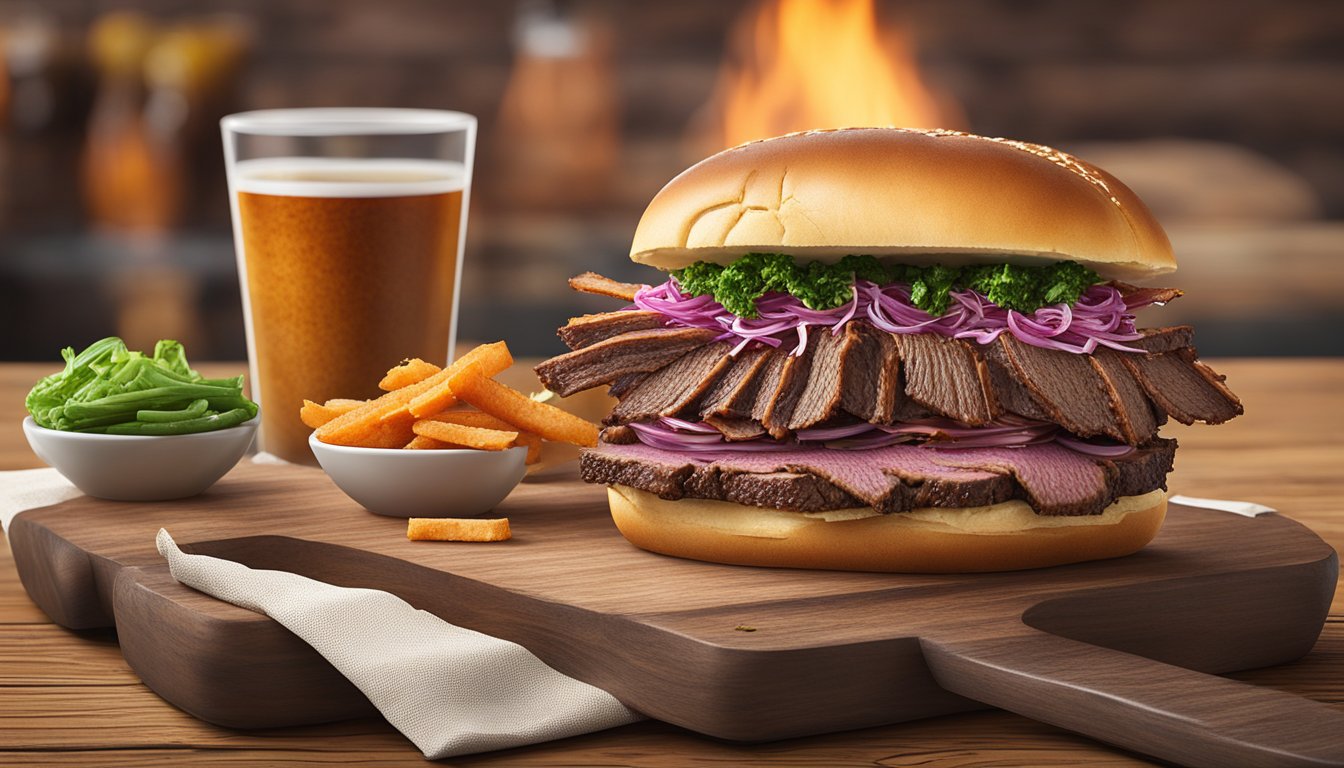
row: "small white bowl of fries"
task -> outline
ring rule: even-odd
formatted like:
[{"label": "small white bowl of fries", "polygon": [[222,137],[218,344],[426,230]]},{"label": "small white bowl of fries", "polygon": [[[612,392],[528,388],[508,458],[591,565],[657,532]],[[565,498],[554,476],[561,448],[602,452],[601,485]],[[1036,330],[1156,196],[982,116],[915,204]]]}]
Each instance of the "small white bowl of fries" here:
[{"label": "small white bowl of fries", "polygon": [[477,347],[446,368],[413,358],[390,370],[378,386],[387,393],[374,400],[333,400],[320,404],[305,400],[300,416],[314,431],[308,442],[320,465],[344,493],[373,513],[406,518],[479,516],[496,507],[525,476],[528,464],[537,461],[543,440],[591,446],[597,442],[598,426],[496,381],[492,378],[514,362],[503,341]]}]

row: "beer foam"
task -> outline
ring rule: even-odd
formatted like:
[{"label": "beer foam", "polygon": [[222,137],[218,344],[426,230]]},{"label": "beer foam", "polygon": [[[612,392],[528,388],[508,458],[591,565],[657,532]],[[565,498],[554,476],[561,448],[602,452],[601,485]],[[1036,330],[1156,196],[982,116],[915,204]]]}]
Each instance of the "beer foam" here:
[{"label": "beer foam", "polygon": [[466,166],[458,162],[428,160],[281,157],[253,159],[236,162],[233,172],[233,185],[236,192],[283,196],[363,198],[439,194],[461,191],[466,187]]}]

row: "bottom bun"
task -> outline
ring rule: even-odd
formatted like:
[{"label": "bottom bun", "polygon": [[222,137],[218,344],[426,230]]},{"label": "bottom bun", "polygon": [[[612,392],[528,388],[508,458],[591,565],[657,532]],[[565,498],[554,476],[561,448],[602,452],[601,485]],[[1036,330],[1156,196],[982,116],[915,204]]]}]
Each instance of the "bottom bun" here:
[{"label": "bottom bun", "polygon": [[918,573],[955,573],[1020,570],[1117,557],[1137,552],[1155,537],[1163,522],[1167,507],[1166,494],[1162,489],[1138,496],[1121,497],[1099,515],[1059,517],[1037,515],[1025,502],[1013,501],[986,507],[950,509],[929,508],[882,516],[868,508],[809,514],[703,499],[664,500],[648,492],[620,485],[608,487],[611,512],[618,529],[632,544],[650,551],[696,560],[745,565],[840,570]]}]

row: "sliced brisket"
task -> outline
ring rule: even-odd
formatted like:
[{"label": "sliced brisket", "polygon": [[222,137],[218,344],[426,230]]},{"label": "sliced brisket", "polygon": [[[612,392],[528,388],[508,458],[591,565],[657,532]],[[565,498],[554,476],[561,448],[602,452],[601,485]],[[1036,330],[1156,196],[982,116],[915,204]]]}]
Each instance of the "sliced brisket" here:
[{"label": "sliced brisket", "polygon": [[742,504],[779,509],[820,510],[853,508],[864,504],[832,483],[814,474],[785,472],[755,473],[699,471],[688,476],[683,487],[683,494],[692,498],[727,499]]},{"label": "sliced brisket", "polygon": [[787,436],[789,420],[806,387],[819,344],[819,338],[825,332],[814,332],[809,334],[802,355],[787,355],[779,379],[779,383],[770,401],[766,404],[761,423],[774,438],[781,439]]},{"label": "sliced brisket", "polygon": [[625,395],[606,420],[608,424],[623,424],[633,421],[647,421],[663,416],[676,416],[698,399],[730,365],[730,345],[724,342],[715,342],[694,349],[670,364],[652,373]]},{"label": "sliced brisket", "polygon": [[1089,359],[1090,364],[1106,385],[1117,424],[1123,436],[1122,440],[1131,445],[1143,444],[1156,435],[1159,425],[1151,404],[1140,386],[1121,359],[1126,353],[1100,347]]},{"label": "sliced brisket", "polygon": [[564,396],[596,386],[609,383],[626,374],[656,371],[694,348],[708,343],[719,334],[712,330],[693,328],[659,328],[629,332],[550,359],[538,365],[534,370],[547,388]]},{"label": "sliced brisket", "polygon": [[[658,321],[655,313],[625,311],[576,318],[560,333],[577,349],[536,366],[537,374],[548,388],[562,395],[609,383],[612,395],[623,401],[610,418],[615,424],[674,411],[689,420],[715,420],[741,439],[762,429],[777,438],[818,424],[844,422],[850,417],[884,425],[936,414],[978,427],[1006,413],[1056,423],[1080,436],[1106,436],[1136,446],[1151,440],[1169,415],[1183,422],[1221,423],[1241,413],[1241,405],[1219,376],[1197,360],[1188,325],[1151,330],[1133,344],[1146,353],[1123,352],[1102,348],[1088,356],[1030,346],[1005,333],[986,346],[930,334],[889,335],[865,322],[852,322],[839,337],[822,328],[812,328],[804,354],[795,357],[786,349],[756,345],[728,357],[715,329],[640,326]],[[661,375],[663,370],[698,348],[706,349],[702,357]]]},{"label": "sliced brisket", "polygon": [[850,339],[844,358],[842,380],[842,408],[852,415],[874,424],[891,424],[895,411],[906,398],[900,379],[900,355],[893,335],[880,330],[867,323],[858,322],[847,325],[846,334]]},{"label": "sliced brisket", "polygon": [[592,314],[570,319],[568,323],[557,332],[563,342],[572,350],[583,348],[627,332],[663,327],[667,321],[661,313],[644,310],[624,310],[597,314]]},{"label": "sliced brisket", "polygon": [[619,426],[608,426],[603,428],[600,433],[600,441],[609,444],[626,445],[639,442],[638,437],[634,429],[628,426],[621,425]]},{"label": "sliced brisket", "polygon": [[788,430],[806,429],[832,417],[840,408],[842,398],[844,362],[854,338],[846,333],[834,334],[828,329],[819,328],[814,331],[812,358],[805,385],[789,417],[787,425]]},{"label": "sliced brisket", "polygon": [[1121,460],[1093,458],[1050,444],[1019,448],[943,451],[900,445],[866,451],[839,451],[816,447],[768,453],[721,453],[702,456],[659,450],[640,443],[629,445],[603,445],[582,451],[581,472],[586,482],[627,485],[651,492],[665,499],[708,498],[805,512],[871,506],[884,514],[925,507],[974,507],[1015,499],[1027,500],[1040,515],[1098,514],[1118,496],[1137,495],[1164,487],[1176,441],[1161,439]]},{"label": "sliced brisket", "polygon": [[1224,385],[1224,378],[1197,360],[1193,349],[1185,348],[1160,354],[1126,355],[1121,358],[1153,402],[1164,412],[1183,424],[1191,424],[1197,421],[1213,424],[1220,424],[1242,413],[1243,409],[1239,399]]},{"label": "sliced brisket", "polygon": [[756,377],[767,362],[772,352],[771,347],[760,345],[743,350],[734,358],[731,366],[706,393],[697,407],[703,418],[714,417],[726,419],[738,419],[749,418],[756,387],[760,382]]},{"label": "sliced brisket", "polygon": [[1191,326],[1173,326],[1154,329],[1144,329],[1139,332],[1144,334],[1142,339],[1123,343],[1127,346],[1143,350],[1149,353],[1160,353],[1193,347],[1193,330]]},{"label": "sliced brisket", "polygon": [[1001,414],[984,357],[968,342],[932,334],[904,334],[895,336],[904,372],[906,394],[912,399],[936,412],[970,425],[983,425]]},{"label": "sliced brisket", "polygon": [[770,352],[764,364],[754,378],[749,410],[743,402],[743,411],[745,416],[763,424],[767,410],[773,402],[780,389],[781,379],[791,357],[788,352],[775,349]]},{"label": "sliced brisket", "polygon": [[1119,290],[1124,298],[1129,302],[1131,306],[1141,303],[1148,304],[1164,304],[1183,295],[1183,291],[1172,288],[1143,288],[1117,281],[1111,281],[1109,284]]},{"label": "sliced brisket", "polygon": [[628,302],[632,302],[637,292],[646,286],[616,281],[591,272],[587,272],[572,278],[568,282],[570,287],[575,291],[623,299]]},{"label": "sliced brisket", "polygon": [[1115,489],[1119,474],[1111,462],[1098,460],[1053,443],[1017,448],[987,448],[957,451],[939,451],[934,461],[945,466],[1009,474],[1014,478],[1031,506],[1043,514],[1058,515],[1086,515],[1099,513],[1118,496]]},{"label": "sliced brisket", "polygon": [[704,422],[718,429],[727,441],[740,441],[753,439],[766,434],[764,427],[751,419],[743,418],[709,415],[704,417]]},{"label": "sliced brisket", "polygon": [[986,354],[997,363],[1001,364],[1015,382],[1023,387],[1048,420],[1082,436],[1104,435],[1120,440],[1125,439],[1112,406],[1112,396],[1107,383],[1092,366],[1088,356],[1055,351],[1023,343],[1008,333],[1003,333],[986,350]]},{"label": "sliced brisket", "polygon": [[1010,370],[1009,365],[1003,353],[994,351],[994,345],[990,345],[991,349],[985,356],[990,372],[991,384],[1002,408],[1007,412],[1033,419],[1044,421],[1050,418],[1050,413],[1038,403],[1027,387],[1020,383],[1014,372]]},{"label": "sliced brisket", "polygon": [[1174,453],[1177,442],[1173,439],[1160,438],[1147,445],[1136,448],[1133,453],[1121,460],[1108,460],[1115,469],[1117,474],[1115,489],[1117,496],[1131,496],[1140,495],[1159,488],[1166,489],[1166,476],[1173,470]]},{"label": "sliced brisket", "polygon": [[646,378],[651,374],[645,372],[625,374],[616,378],[609,387],[608,392],[610,396],[618,399],[623,397],[635,388]]}]

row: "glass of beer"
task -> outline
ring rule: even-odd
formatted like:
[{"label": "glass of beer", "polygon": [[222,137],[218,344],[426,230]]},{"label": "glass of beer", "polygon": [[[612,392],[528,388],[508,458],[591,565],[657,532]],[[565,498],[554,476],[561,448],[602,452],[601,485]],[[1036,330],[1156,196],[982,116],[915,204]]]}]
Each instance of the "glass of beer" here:
[{"label": "glass of beer", "polygon": [[306,443],[311,430],[298,417],[303,400],[376,397],[379,379],[402,359],[417,357],[439,364],[452,359],[476,126],[475,117],[459,112],[406,109],[285,109],[227,115],[221,122],[244,312],[253,397],[262,405],[259,449],[291,462],[316,463]]}]

